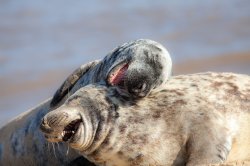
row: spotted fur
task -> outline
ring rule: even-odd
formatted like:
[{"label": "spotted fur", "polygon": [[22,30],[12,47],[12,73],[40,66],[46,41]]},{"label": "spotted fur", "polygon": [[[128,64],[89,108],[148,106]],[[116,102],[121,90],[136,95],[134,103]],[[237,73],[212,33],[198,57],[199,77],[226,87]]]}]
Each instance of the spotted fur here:
[{"label": "spotted fur", "polygon": [[250,77],[246,75],[242,75],[229,73],[199,73],[201,74],[186,75],[173,77],[165,86],[161,91],[150,93],[147,97],[135,102],[123,100],[123,96],[117,97],[116,93],[116,89],[97,85],[92,85],[81,88],[66,101],[65,104],[45,115],[41,128],[48,140],[53,141],[62,141],[62,132],[67,124],[79,117],[82,121],[75,133],[67,143],[97,165],[104,166],[141,166],[155,165],[159,166],[178,165],[187,165],[189,166],[221,163],[225,161],[230,163],[242,160],[250,160],[250,132],[249,128],[250,124]]}]

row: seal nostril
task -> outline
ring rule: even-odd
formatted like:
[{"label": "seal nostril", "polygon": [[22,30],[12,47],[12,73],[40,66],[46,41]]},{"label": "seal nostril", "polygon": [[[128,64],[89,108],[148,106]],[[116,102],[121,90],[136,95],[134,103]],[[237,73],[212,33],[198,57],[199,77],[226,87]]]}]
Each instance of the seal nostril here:
[{"label": "seal nostril", "polygon": [[42,120],[42,123],[41,123],[44,127],[47,123],[47,119],[46,121],[44,117]]},{"label": "seal nostril", "polygon": [[49,125],[48,126],[48,122],[46,118],[43,118],[40,125],[40,130],[45,133],[51,133],[53,131]]}]

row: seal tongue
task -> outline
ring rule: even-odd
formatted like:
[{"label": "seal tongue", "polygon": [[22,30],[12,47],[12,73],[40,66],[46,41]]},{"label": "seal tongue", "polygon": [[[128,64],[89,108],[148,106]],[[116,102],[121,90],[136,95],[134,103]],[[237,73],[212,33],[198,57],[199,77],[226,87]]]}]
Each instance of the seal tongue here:
[{"label": "seal tongue", "polygon": [[129,65],[126,63],[126,64],[117,70],[113,73],[111,75],[109,79],[110,84],[113,85],[118,85],[122,83],[124,79],[125,75]]}]

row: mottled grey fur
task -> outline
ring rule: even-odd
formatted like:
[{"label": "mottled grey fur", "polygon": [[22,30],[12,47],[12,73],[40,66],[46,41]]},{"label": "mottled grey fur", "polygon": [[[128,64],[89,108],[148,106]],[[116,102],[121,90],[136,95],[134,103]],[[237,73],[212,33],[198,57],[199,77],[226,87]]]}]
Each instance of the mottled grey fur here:
[{"label": "mottled grey fur", "polygon": [[75,133],[68,141],[69,145],[80,152],[84,156],[98,165],[103,166],[142,166],[155,165],[159,166],[178,165],[186,165],[191,166],[205,164],[220,163],[224,161],[250,160],[250,134],[249,130],[250,122],[250,77],[245,75],[240,75],[229,73],[202,73],[198,74],[172,77],[162,91],[151,93],[146,97],[136,102],[137,103],[124,100],[116,95],[116,89],[97,85],[91,85],[81,88],[74,94],[61,106],[45,115],[41,128],[48,140],[53,142],[62,141],[64,136],[63,132],[72,121],[78,119],[81,123]]},{"label": "mottled grey fur", "polygon": [[[130,97],[137,98],[144,97],[152,91],[150,90],[155,90],[160,89],[161,85],[165,84],[171,75],[172,63],[171,59],[168,52],[163,46],[156,42],[151,40],[145,39],[141,39],[130,42],[124,44],[116,48],[107,55],[103,60],[95,61],[83,65],[79,68],[74,71],[65,81],[57,91],[54,96],[51,103],[52,107],[56,106],[60,103],[63,103],[63,101],[80,88],[86,85],[93,83],[97,83],[101,85],[110,86],[114,86],[119,87],[122,93],[126,93],[130,94]],[[125,67],[126,73],[124,77],[117,85],[113,85],[110,80],[112,76],[117,71],[123,67]]]}]

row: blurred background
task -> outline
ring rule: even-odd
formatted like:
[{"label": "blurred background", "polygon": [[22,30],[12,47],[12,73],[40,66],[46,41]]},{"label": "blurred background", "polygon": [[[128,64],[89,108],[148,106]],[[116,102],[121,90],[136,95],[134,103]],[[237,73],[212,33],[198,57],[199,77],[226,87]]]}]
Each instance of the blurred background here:
[{"label": "blurred background", "polygon": [[173,1],[153,0],[129,0],[125,1],[119,0],[100,0],[84,1],[76,0],[72,1],[66,0],[0,0],[0,126],[19,114],[35,106],[52,95],[70,73],[82,64],[93,60],[102,58],[115,47],[128,41],[141,38],[152,39],[161,43],[168,49],[172,57],[174,64],[173,70],[175,75],[207,71],[223,71],[250,74],[250,0],[209,0],[205,1],[193,0],[185,1],[177,0]]}]

